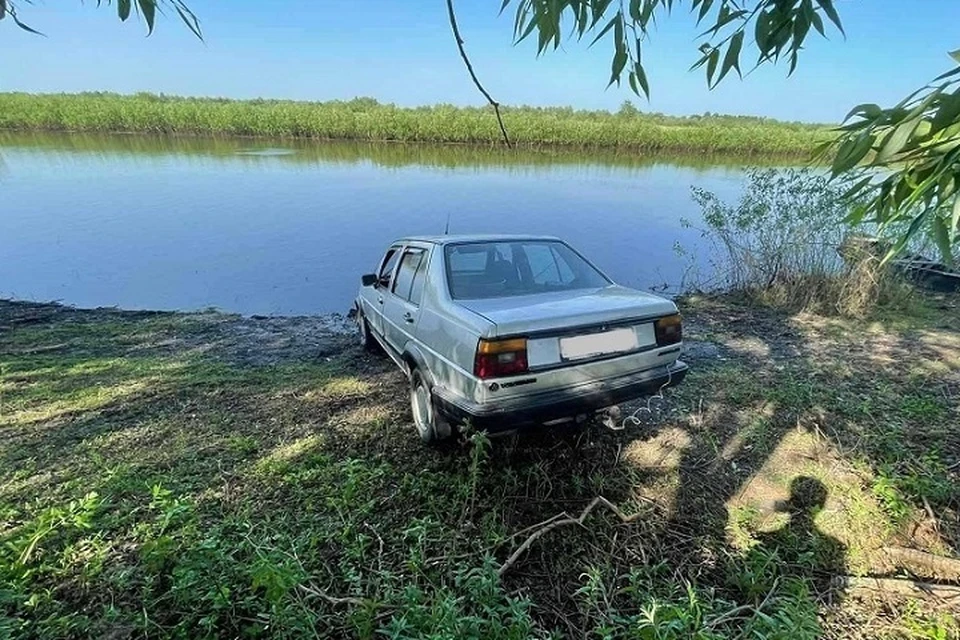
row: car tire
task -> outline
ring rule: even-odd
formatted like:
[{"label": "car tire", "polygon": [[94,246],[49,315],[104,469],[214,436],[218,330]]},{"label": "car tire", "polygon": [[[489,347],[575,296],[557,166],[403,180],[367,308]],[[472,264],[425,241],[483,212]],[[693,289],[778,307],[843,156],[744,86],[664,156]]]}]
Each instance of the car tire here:
[{"label": "car tire", "polygon": [[357,315],[357,326],[360,346],[367,351],[374,352],[377,350],[377,344],[370,331],[369,326],[363,314],[358,312]]},{"label": "car tire", "polygon": [[424,377],[418,370],[414,369],[411,373],[410,392],[411,411],[413,416],[414,424],[422,442],[428,444],[447,439],[452,433],[452,427],[435,409],[431,390]]}]

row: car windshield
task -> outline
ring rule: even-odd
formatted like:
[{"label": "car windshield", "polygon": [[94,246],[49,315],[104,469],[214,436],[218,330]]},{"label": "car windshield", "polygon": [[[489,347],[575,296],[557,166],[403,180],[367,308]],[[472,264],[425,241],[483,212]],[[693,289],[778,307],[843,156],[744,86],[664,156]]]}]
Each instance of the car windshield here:
[{"label": "car windshield", "polygon": [[446,267],[451,294],[454,299],[483,299],[602,287],[610,284],[609,280],[568,246],[557,241],[530,240],[526,241],[484,242],[448,245],[445,250]]}]

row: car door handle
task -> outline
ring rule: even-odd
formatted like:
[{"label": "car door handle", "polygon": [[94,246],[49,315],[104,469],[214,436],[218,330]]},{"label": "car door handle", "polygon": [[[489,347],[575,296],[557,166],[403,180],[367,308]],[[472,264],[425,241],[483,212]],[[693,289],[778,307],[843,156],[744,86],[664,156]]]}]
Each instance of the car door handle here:
[{"label": "car door handle", "polygon": [[384,298],[381,296],[379,296],[378,299],[378,304],[382,304],[381,305],[384,303]]},{"label": "car door handle", "polygon": [[411,312],[406,312],[403,317],[406,322],[408,323],[412,323],[414,322],[414,318]]}]

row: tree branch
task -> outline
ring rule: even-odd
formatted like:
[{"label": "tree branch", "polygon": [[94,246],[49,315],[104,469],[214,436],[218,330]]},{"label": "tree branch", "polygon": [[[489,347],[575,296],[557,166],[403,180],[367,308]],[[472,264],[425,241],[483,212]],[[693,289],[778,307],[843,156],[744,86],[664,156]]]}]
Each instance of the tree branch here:
[{"label": "tree branch", "polygon": [[461,36],[455,14],[453,4],[453,0],[446,0],[450,24],[462,59],[474,84],[487,100],[493,107],[505,144],[509,147],[513,146],[504,125],[501,115],[498,102],[494,100],[480,82],[476,75],[464,48],[464,41]]}]

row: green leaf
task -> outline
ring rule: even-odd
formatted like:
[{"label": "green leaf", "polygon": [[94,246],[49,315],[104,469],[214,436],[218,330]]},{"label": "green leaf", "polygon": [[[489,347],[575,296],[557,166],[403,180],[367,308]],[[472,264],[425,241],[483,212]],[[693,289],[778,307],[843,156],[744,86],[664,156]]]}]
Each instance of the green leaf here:
[{"label": "green leaf", "polygon": [[953,261],[950,237],[950,232],[942,217],[935,215],[932,222],[933,232],[934,239],[941,254],[943,261],[948,265],[952,266]]},{"label": "green leaf", "polygon": [[903,249],[916,233],[926,218],[928,212],[924,211],[916,216],[911,223],[906,233],[902,235],[881,262],[881,264],[886,264],[890,258],[899,253]]},{"label": "green leaf", "polygon": [[948,53],[957,63],[960,63],[960,49]]},{"label": "green leaf", "polygon": [[203,38],[198,19],[187,7],[181,7],[179,3],[174,5],[181,19],[195,35],[202,40]]},{"label": "green leaf", "polygon": [[131,0],[118,0],[117,9],[118,7],[118,15],[121,21],[126,21],[129,17],[131,10]]},{"label": "green leaf", "polygon": [[602,18],[612,1],[613,0],[594,0],[591,4],[592,19],[591,20],[591,28],[595,26]]},{"label": "green leaf", "polygon": [[860,194],[866,186],[868,186],[872,181],[872,177],[869,176],[860,180],[841,195],[841,200],[849,200]]},{"label": "green leaf", "polygon": [[719,49],[713,49],[709,55],[707,62],[707,75],[708,87],[713,85],[712,79],[716,70],[719,59]]},{"label": "green leaf", "polygon": [[845,220],[848,224],[855,225],[861,224],[866,216],[871,210],[873,207],[869,204],[858,204],[851,208],[848,214],[845,218]]},{"label": "green leaf", "polygon": [[933,82],[938,82],[947,78],[960,74],[960,66],[946,72],[935,78]]},{"label": "green leaf", "polygon": [[28,25],[24,23],[18,18],[17,14],[11,11],[8,6],[8,15],[10,15],[17,27],[25,31],[38,35],[46,37],[44,36],[46,35],[34,29]]},{"label": "green leaf", "polygon": [[940,104],[931,122],[931,129],[930,134],[932,135],[956,123],[960,117],[960,90],[951,94],[945,94],[941,96]]},{"label": "green leaf", "polygon": [[641,15],[640,24],[642,29],[646,32],[647,25],[654,15],[654,11],[658,4],[653,0],[648,0],[645,5]]},{"label": "green leaf", "polygon": [[805,12],[799,12],[796,16],[793,32],[793,38],[794,42],[793,46],[794,52],[798,51],[801,45],[809,32],[811,21],[808,14]]},{"label": "green leaf", "polygon": [[840,18],[833,5],[832,0],[817,0],[818,4],[831,21],[835,24],[842,34],[845,36],[845,32],[841,23]]},{"label": "green leaf", "polygon": [[960,193],[954,199],[954,204],[953,204],[950,228],[950,236],[955,243],[960,235]]},{"label": "green leaf", "polygon": [[721,67],[720,73],[714,85],[715,86],[719,84],[727,74],[731,68],[736,68],[738,75],[742,76],[739,65],[739,58],[745,33],[741,30],[734,34],[729,45]]},{"label": "green leaf", "polygon": [[882,115],[883,111],[878,105],[869,103],[857,105],[847,114],[843,120],[845,122],[854,116],[860,116],[863,118],[872,120],[876,119]]},{"label": "green leaf", "polygon": [[0,20],[3,20],[7,13],[7,0],[0,0]]},{"label": "green leaf", "polygon": [[611,19],[591,42],[589,46],[592,46],[604,36],[608,32],[613,28],[616,23],[618,19],[619,14]]},{"label": "green leaf", "polygon": [[709,12],[714,0],[702,0],[699,11],[697,19],[697,25],[699,25],[704,18]]},{"label": "green leaf", "polygon": [[155,22],[156,2],[158,0],[138,0],[138,4],[145,21],[148,27],[148,35],[152,34]]},{"label": "green leaf", "polygon": [[608,86],[619,82],[623,70],[628,60],[627,51],[619,46],[612,61],[611,76]]},{"label": "green leaf", "polygon": [[838,150],[831,169],[833,178],[851,169],[855,166],[864,158],[871,148],[874,140],[873,136],[866,132],[854,137],[848,137],[843,141]]},{"label": "green leaf", "polygon": [[648,100],[650,97],[650,90],[648,80],[644,68],[641,63],[637,62],[633,71],[633,75],[643,92],[643,94]]},{"label": "green leaf", "polygon": [[811,9],[810,15],[808,16],[811,23],[814,28],[818,31],[820,35],[825,37],[826,34],[823,22],[820,16],[816,12]]},{"label": "green leaf", "polygon": [[766,59],[769,55],[769,50],[768,41],[770,37],[770,16],[768,12],[764,11],[758,15],[755,23],[754,36],[757,47],[760,51],[760,61]]},{"label": "green leaf", "polygon": [[910,120],[902,123],[887,136],[883,142],[879,153],[874,161],[874,164],[881,165],[887,162],[902,150],[907,143],[919,124],[919,120]]},{"label": "green leaf", "polygon": [[721,13],[716,23],[710,28],[698,35],[698,38],[706,36],[710,34],[716,34],[728,24],[747,15],[747,11],[742,10],[726,13]]},{"label": "green leaf", "polygon": [[[516,39],[518,42],[526,39],[538,25],[538,21],[535,19],[531,19],[528,25],[526,22],[522,22],[519,26],[523,29],[522,32]],[[538,53],[539,55],[539,48]]]}]

